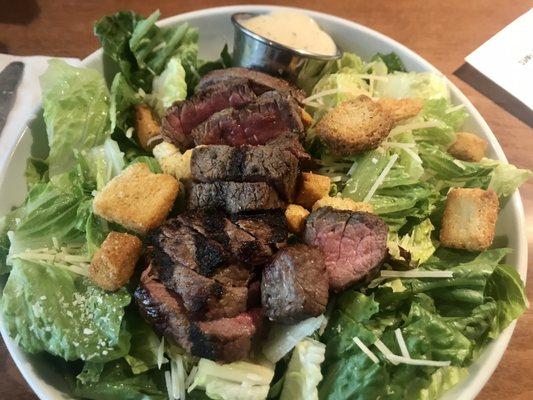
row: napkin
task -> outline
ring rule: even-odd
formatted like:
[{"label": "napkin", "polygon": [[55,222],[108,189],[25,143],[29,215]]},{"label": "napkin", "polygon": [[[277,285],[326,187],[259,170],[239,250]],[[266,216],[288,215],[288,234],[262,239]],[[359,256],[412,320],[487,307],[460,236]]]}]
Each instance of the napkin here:
[{"label": "napkin", "polygon": [[533,8],[507,26],[465,58],[467,62],[480,72],[519,100],[529,108],[533,110]]},{"label": "napkin", "polygon": [[[39,76],[44,73],[48,65],[48,61],[54,57],[42,56],[32,56],[26,57],[0,54],[0,71],[4,69],[9,63],[16,61],[22,61],[24,64],[24,70],[23,75],[17,90],[16,100],[12,109],[10,112],[4,128],[0,134],[0,166],[4,165],[21,135],[28,122],[34,115],[34,113],[41,100],[41,90],[39,80]],[[79,66],[81,61],[75,58],[61,58],[71,65],[75,66]]]}]

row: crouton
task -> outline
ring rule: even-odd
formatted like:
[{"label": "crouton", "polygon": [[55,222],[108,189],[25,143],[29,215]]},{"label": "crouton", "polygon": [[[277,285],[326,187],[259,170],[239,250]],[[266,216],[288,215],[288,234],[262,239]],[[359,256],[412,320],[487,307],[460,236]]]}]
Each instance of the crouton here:
[{"label": "crouton", "polygon": [[329,206],[335,209],[341,210],[345,210],[357,212],[357,211],[364,212],[373,213],[373,208],[371,204],[363,202],[357,202],[352,200],[348,198],[336,197],[325,196],[314,203],[311,211],[315,211],[320,208]]},{"label": "crouton", "polygon": [[386,111],[390,114],[395,122],[398,122],[415,116],[422,110],[423,106],[423,102],[419,99],[413,99],[409,98],[403,99],[382,98],[377,100],[377,103]]},{"label": "crouton", "polygon": [[93,209],[96,214],[105,219],[119,224],[138,233],[145,234],[162,223],[171,209],[179,190],[179,184],[174,177],[167,174],[153,174],[145,163],[135,163],[127,168],[119,175],[112,179],[95,197],[93,204]]},{"label": "crouton", "polygon": [[96,285],[107,291],[115,291],[127,283],[133,274],[137,262],[141,254],[142,248],[142,243],[140,239],[135,236],[126,233],[110,232],[102,244],[100,248],[93,256],[89,269],[89,279]]},{"label": "crouton", "polygon": [[300,184],[295,203],[300,205],[308,209],[312,207],[315,202],[329,193],[331,182],[329,177],[311,173],[302,173],[300,179]]},{"label": "crouton", "polygon": [[392,128],[394,121],[390,114],[384,110],[379,104],[373,101],[367,96],[362,95],[355,98],[341,103],[334,108],[328,111],[320,121],[316,124],[316,133],[319,139],[329,148],[331,152],[337,155],[348,155],[376,148],[386,137]]},{"label": "crouton", "polygon": [[288,230],[294,234],[298,234],[302,232],[305,226],[305,221],[308,215],[310,214],[308,210],[301,206],[296,204],[289,204],[285,212],[285,216],[287,221]]},{"label": "crouton", "polygon": [[491,190],[457,188],[450,191],[447,196],[440,234],[440,241],[443,246],[474,251],[487,249],[492,243],[495,233],[495,226],[498,214],[499,206],[498,198],[495,192]]},{"label": "crouton", "polygon": [[477,162],[484,158],[487,146],[487,142],[473,133],[463,132],[457,132],[455,141],[448,149],[449,154],[460,160],[466,161]]},{"label": "crouton", "polygon": [[139,145],[146,151],[150,151],[158,141],[149,141],[154,137],[160,134],[160,125],[154,116],[150,107],[144,104],[135,105],[135,131]]},{"label": "crouton", "polygon": [[305,128],[307,128],[311,125],[313,121],[313,117],[302,108],[301,109],[301,119],[303,124]]},{"label": "crouton", "polygon": [[180,180],[186,180],[191,178],[191,165],[190,167],[192,153],[192,149],[187,150],[182,154],[178,148],[172,144],[167,142],[162,142],[154,147],[153,153],[159,164],[163,172],[171,175]]}]

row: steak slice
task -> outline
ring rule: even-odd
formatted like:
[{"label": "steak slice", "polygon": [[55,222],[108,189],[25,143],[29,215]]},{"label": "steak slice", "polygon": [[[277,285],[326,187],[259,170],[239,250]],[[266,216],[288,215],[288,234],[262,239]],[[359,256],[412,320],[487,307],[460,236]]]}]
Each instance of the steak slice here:
[{"label": "steak slice", "polygon": [[202,322],[190,321],[181,300],[180,296],[167,289],[163,284],[154,278],[150,266],[142,274],[140,283],[134,295],[140,313],[147,322],[153,326],[156,331],[164,336],[170,341],[179,345],[194,356],[203,357],[222,362],[232,362],[248,358],[251,348],[252,341],[261,326],[261,313],[260,309],[251,310],[231,318],[224,318],[212,321]]},{"label": "steak slice", "polygon": [[263,270],[263,277],[261,285],[262,303],[265,314],[270,320],[290,324],[312,317],[324,314],[327,304],[329,287],[327,273],[323,256],[318,248],[302,244],[296,244],[284,247],[276,255],[271,264]]},{"label": "steak slice", "polygon": [[246,265],[259,265],[269,261],[272,255],[272,250],[267,241],[261,241],[245,230],[239,227],[230,221],[222,211],[211,209],[201,209],[194,212],[179,215],[176,219],[182,224],[195,230],[202,235],[217,242],[232,255],[233,259]]},{"label": "steak slice", "polygon": [[252,340],[261,328],[262,314],[260,309],[253,309],[236,317],[219,319],[214,321],[198,322],[193,325],[190,334],[190,341],[192,342],[191,353],[196,356],[216,360],[222,360],[228,362],[246,359],[249,355],[252,347]]},{"label": "steak slice", "polygon": [[287,222],[283,211],[279,209],[266,212],[233,214],[231,217],[233,223],[234,223],[240,228],[252,235],[260,241],[272,245],[277,245],[287,242],[288,232]]},{"label": "steak slice", "polygon": [[246,182],[266,182],[272,185],[283,198],[290,201],[293,197],[297,181],[299,160],[289,151],[279,146],[244,146],[237,148],[224,145],[199,146],[193,150],[191,161],[191,176],[195,181],[204,182],[223,181]]},{"label": "steak slice", "polygon": [[189,210],[193,210],[207,208],[219,208],[229,213],[236,213],[261,210],[279,209],[284,206],[276,191],[266,183],[262,182],[245,183],[233,182],[218,182],[209,183],[192,183],[190,189],[187,194],[187,206]]},{"label": "steak slice", "polygon": [[339,291],[366,279],[370,279],[375,271],[381,264],[387,254],[387,226],[383,220],[373,214],[362,212],[355,212],[336,210],[330,207],[323,207],[311,213],[306,222],[304,241],[308,244],[318,246],[324,255],[326,267],[328,272],[330,288],[334,291]]},{"label": "steak slice", "polygon": [[229,68],[212,71],[202,77],[196,89],[197,91],[201,91],[208,87],[219,83],[236,78],[246,78],[250,83],[255,93],[259,94],[271,90],[275,90],[288,93],[299,102],[302,102],[306,96],[304,92],[300,89],[286,81],[280,78],[277,78],[262,72],[250,69],[239,67],[232,67],[234,68]]},{"label": "steak slice", "polygon": [[177,145],[181,148],[187,148],[192,146],[193,142],[192,137],[189,135],[193,128],[204,121],[213,114],[227,108],[238,108],[243,106],[254,100],[256,96],[247,79],[235,77],[214,84],[204,88],[187,100],[175,102],[167,111],[162,121],[162,134],[169,141]]},{"label": "steak slice", "polygon": [[206,277],[186,267],[180,265],[158,264],[154,264],[154,271],[167,288],[171,290],[180,296],[189,317],[194,320],[203,319],[209,320],[227,317],[233,317],[245,311],[248,299],[248,290],[246,286],[239,287],[224,285],[211,278]]},{"label": "steak slice", "polygon": [[246,144],[255,145],[262,145],[288,131],[303,133],[304,128],[301,118],[301,111],[297,103],[291,96],[275,91],[271,91],[263,94],[254,101],[239,109],[227,109],[213,114],[204,122],[193,129],[191,133],[196,145],[205,144],[227,144],[233,146],[238,146]]}]

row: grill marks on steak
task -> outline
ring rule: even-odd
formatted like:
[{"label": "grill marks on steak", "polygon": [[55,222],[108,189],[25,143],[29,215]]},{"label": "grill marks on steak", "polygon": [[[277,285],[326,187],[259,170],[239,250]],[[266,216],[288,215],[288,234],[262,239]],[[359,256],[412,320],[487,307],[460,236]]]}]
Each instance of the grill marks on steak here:
[{"label": "grill marks on steak", "polygon": [[191,161],[191,175],[193,180],[200,182],[229,181],[240,182],[266,182],[272,185],[283,198],[290,201],[293,197],[298,175],[299,160],[289,150],[277,145],[231,147],[226,145],[199,146],[193,150]]},{"label": "grill marks on steak", "polygon": [[261,311],[257,309],[242,313],[232,318],[226,318],[205,322],[192,321],[188,318],[186,310],[179,295],[174,294],[152,275],[152,271],[149,266],[142,274],[140,284],[134,295],[141,314],[158,332],[179,345],[194,356],[204,357],[219,361],[230,362],[248,358],[251,348],[253,338],[261,327]]},{"label": "grill marks on steak", "polygon": [[192,210],[207,208],[220,208],[231,214],[252,211],[279,209],[283,207],[284,203],[280,198],[276,190],[266,183],[262,182],[224,182],[218,181],[211,183],[192,183],[187,194],[187,209]]},{"label": "grill marks on steak", "polygon": [[238,146],[246,144],[255,145],[262,145],[286,132],[303,132],[304,128],[301,118],[301,111],[296,101],[289,95],[274,90],[263,94],[254,101],[239,109],[226,109],[212,115],[204,122],[192,130],[191,134],[196,145],[205,144],[227,144],[233,146]]},{"label": "grill marks on steak", "polygon": [[164,137],[169,141],[181,147],[191,147],[193,143],[192,137],[189,134],[195,127],[217,112],[229,108],[239,108],[247,104],[252,101],[257,97],[250,85],[248,80],[243,78],[233,77],[206,87],[187,100],[177,102],[168,109],[162,121],[162,132]]},{"label": "grill marks on steak", "polygon": [[265,314],[270,320],[285,323],[295,323],[307,318],[317,316],[324,313],[327,305],[329,287],[327,273],[323,256],[318,248],[300,244],[285,246],[275,256],[271,264],[264,269],[261,289],[263,306]]},{"label": "grill marks on steak", "polygon": [[328,272],[330,287],[333,291],[339,291],[347,287],[369,278],[381,264],[386,255],[387,249],[387,226],[384,221],[375,215],[370,213],[335,210],[330,207],[324,207],[310,214],[306,221],[304,240],[307,244],[318,246],[324,255],[326,267]]},{"label": "grill marks on steak", "polygon": [[302,102],[306,96],[303,91],[283,79],[274,77],[262,72],[250,69],[239,67],[232,67],[234,68],[229,68],[212,71],[202,77],[197,87],[197,91],[202,91],[209,87],[228,80],[231,79],[239,78],[248,80],[255,93],[260,94],[272,90],[286,92],[296,99],[298,102]]}]

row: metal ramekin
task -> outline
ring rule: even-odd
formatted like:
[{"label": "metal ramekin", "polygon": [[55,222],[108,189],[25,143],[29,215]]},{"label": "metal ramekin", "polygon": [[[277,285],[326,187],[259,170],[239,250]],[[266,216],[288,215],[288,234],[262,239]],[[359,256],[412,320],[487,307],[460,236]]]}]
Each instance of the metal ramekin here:
[{"label": "metal ramekin", "polygon": [[265,38],[245,28],[239,21],[258,15],[258,13],[235,13],[230,17],[235,28],[233,59],[234,66],[238,66],[255,69],[290,80],[306,91],[310,91],[320,76],[322,71],[329,68],[337,60],[341,57],[342,53],[338,46],[336,55],[320,55],[301,50],[297,50]]}]

